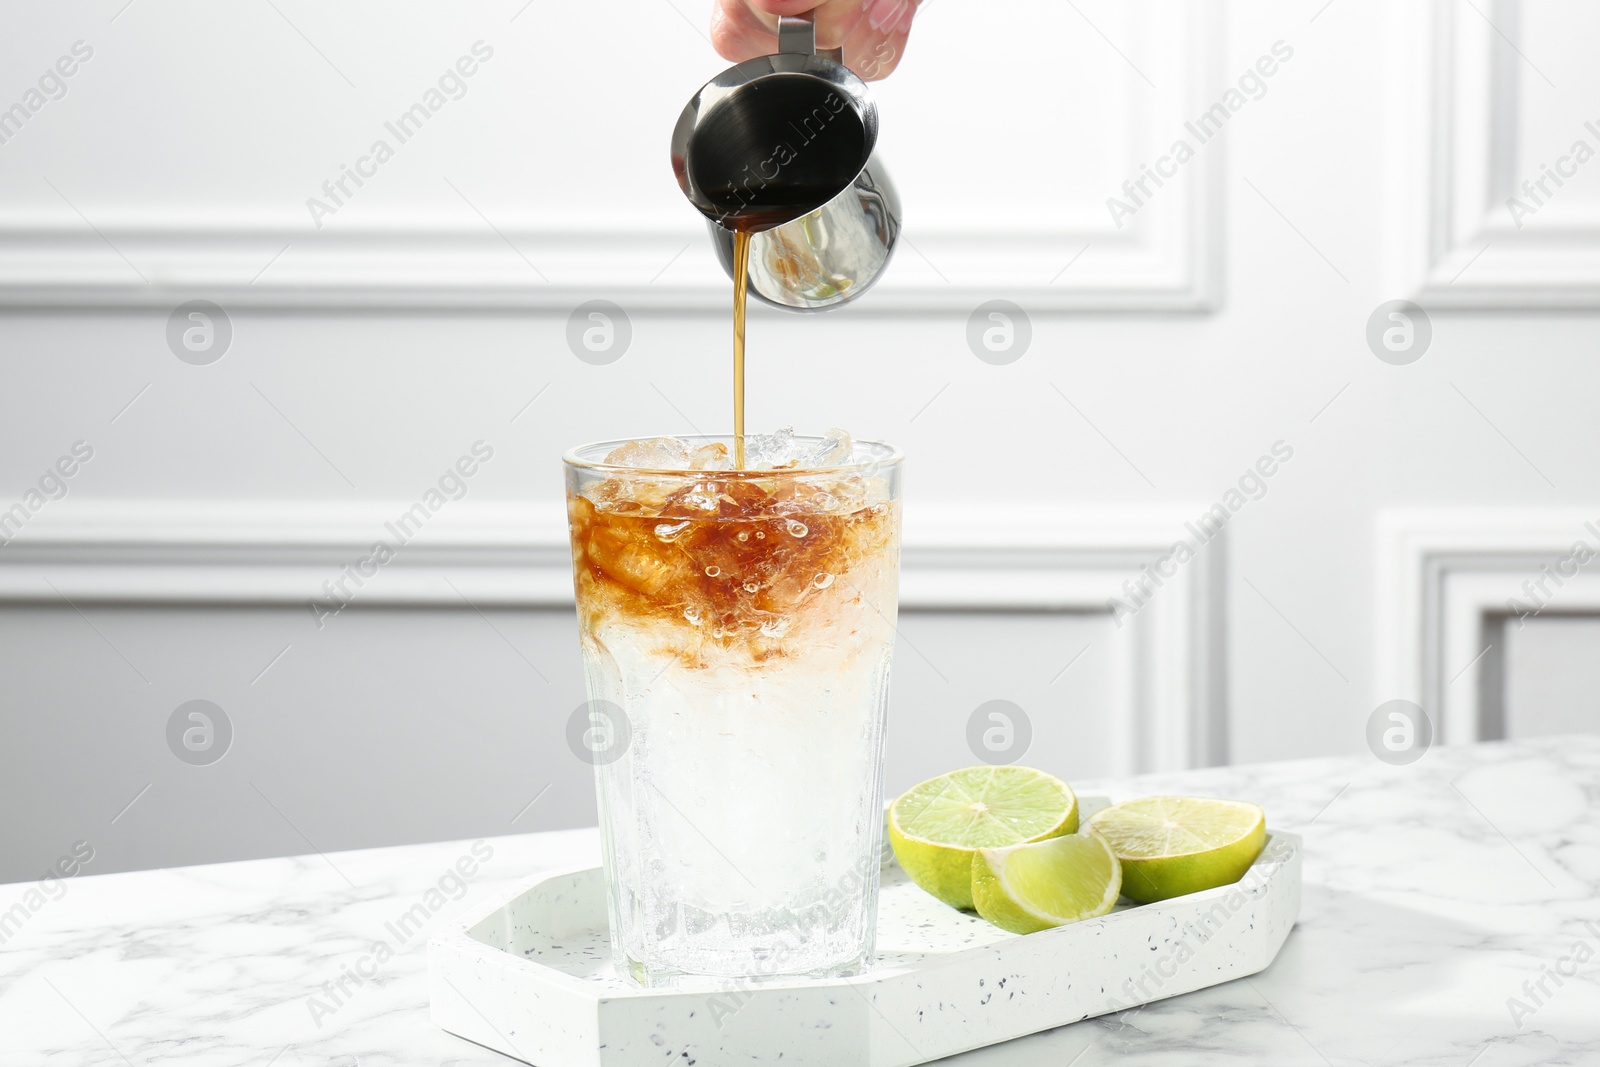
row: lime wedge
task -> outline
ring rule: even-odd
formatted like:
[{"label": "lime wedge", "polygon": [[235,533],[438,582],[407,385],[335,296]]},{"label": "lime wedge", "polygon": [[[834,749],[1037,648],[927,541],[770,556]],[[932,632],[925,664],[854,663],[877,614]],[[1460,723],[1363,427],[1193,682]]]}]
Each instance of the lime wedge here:
[{"label": "lime wedge", "polygon": [[972,909],[972,857],[978,849],[1003,847],[1073,833],[1079,827],[1076,796],[1064,781],[1032,768],[1010,766],[980,766],[954,771],[918,784],[895,800],[888,811],[889,839],[899,865],[917,885],[952,907]]},{"label": "lime wedge", "polygon": [[1089,820],[1088,827],[1106,836],[1123,867],[1123,895],[1140,902],[1154,902],[1239,881],[1265,846],[1265,811],[1255,804],[1204,798],[1178,797],[1148,797],[1121,803],[1098,812]]},{"label": "lime wedge", "polygon": [[1025,934],[1107,914],[1117,901],[1122,883],[1121,867],[1108,841],[1091,831],[998,849],[981,849],[974,855],[972,871],[972,891],[978,914],[1000,928],[1013,933]]}]

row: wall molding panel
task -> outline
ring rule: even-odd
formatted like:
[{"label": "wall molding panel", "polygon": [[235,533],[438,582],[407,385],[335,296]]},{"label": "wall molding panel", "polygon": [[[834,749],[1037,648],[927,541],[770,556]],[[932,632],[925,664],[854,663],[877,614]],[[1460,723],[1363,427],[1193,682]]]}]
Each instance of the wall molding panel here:
[{"label": "wall molding panel", "polygon": [[1532,509],[1521,510],[1397,509],[1381,513],[1378,522],[1377,701],[1399,698],[1417,701],[1429,714],[1444,742],[1453,744],[1496,739],[1504,650],[1497,634],[1501,624],[1517,625],[1507,600],[1539,609],[1538,617],[1600,613],[1600,573],[1594,563],[1544,585],[1549,595],[1536,598],[1523,584],[1541,579],[1547,567],[1554,571],[1580,540],[1600,554],[1600,507],[1592,511]]},{"label": "wall molding panel", "polygon": [[[31,216],[0,215],[0,307],[170,307],[190,299],[210,299],[226,307],[367,309],[464,309],[566,312],[587,299],[608,298],[633,311],[725,311],[728,284],[704,232],[686,207],[665,228],[642,231],[601,220],[588,229],[576,209],[556,223],[489,224],[452,203],[448,216],[429,209],[363,229],[337,218],[321,229],[252,209],[217,206],[187,214],[133,203],[91,206],[84,221],[69,213],[50,223]],[[982,211],[965,202],[949,206],[944,220],[909,196],[905,236],[893,267],[861,309],[866,314],[963,309],[1001,295],[1035,310],[1203,311],[1215,307],[1220,288],[1221,146],[1212,146],[1183,168],[1179,181],[1117,229],[1101,202],[1072,205],[1079,223],[1041,226],[1006,215],[1004,182],[1019,176],[996,173],[996,187],[970,190]],[[1203,1],[1140,21],[1130,51],[1159,58],[1164,76],[1147,90],[1132,70],[1121,70],[1138,89],[1100,118],[1126,147],[1117,173],[1133,177],[1163,154],[1189,121],[1217,100],[1221,36],[1216,5]]]},{"label": "wall molding panel", "polygon": [[[1130,773],[1218,764],[1227,758],[1223,584],[1226,536],[1221,534],[1119,624],[1110,604],[1182,535],[1184,519],[1199,509],[1183,506],[1150,511],[1038,509],[997,528],[968,520],[977,508],[941,507],[910,511],[902,558],[902,611],[1069,612],[1106,616],[1119,674],[1119,705],[1107,711],[1123,726],[1116,763]],[[0,549],[0,604],[231,606],[302,606],[313,627],[312,600],[328,600],[324,586],[371,552],[374,541],[398,542],[386,528],[408,505],[331,506],[317,503],[218,506],[167,502],[139,506],[60,504],[40,513]],[[353,593],[350,605],[424,609],[564,608],[572,605],[571,560],[564,517],[558,507],[451,504],[427,521],[387,564]]]},{"label": "wall molding panel", "polygon": [[[1523,96],[1548,89],[1496,30],[1516,41],[1522,16],[1516,0],[1499,0],[1483,5],[1494,26],[1456,0],[1422,0],[1388,5],[1389,77],[1395,106],[1388,135],[1392,171],[1391,286],[1425,307],[1496,309],[1600,308],[1600,219],[1555,197],[1520,230],[1505,202],[1525,178],[1538,175],[1543,147],[1533,147],[1534,157],[1520,160],[1518,150],[1525,139],[1517,107]],[[1594,137],[1574,126],[1573,137]]]}]

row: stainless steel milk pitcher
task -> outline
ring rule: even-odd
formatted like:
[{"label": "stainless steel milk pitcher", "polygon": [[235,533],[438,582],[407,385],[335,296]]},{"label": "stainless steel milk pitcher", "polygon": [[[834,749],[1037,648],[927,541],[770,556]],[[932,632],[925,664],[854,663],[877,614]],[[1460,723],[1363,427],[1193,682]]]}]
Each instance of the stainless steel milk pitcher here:
[{"label": "stainless steel milk pitcher", "polygon": [[672,165],[683,193],[705,217],[723,267],[732,275],[735,230],[752,230],[748,276],[749,291],[770,305],[797,311],[826,310],[857,298],[878,279],[894,250],[901,224],[899,200],[881,162],[873,156],[878,136],[878,113],[863,81],[843,65],[837,50],[816,52],[814,25],[810,17],[780,17],[777,53],[736,64],[703,86],[682,112],[672,137]]}]

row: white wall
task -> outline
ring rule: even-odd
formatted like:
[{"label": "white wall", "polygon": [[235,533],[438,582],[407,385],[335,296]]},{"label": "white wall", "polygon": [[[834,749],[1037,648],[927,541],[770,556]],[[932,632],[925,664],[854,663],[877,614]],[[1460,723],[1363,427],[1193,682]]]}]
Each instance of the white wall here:
[{"label": "white wall", "polygon": [[[0,507],[10,506],[80,439],[95,455],[0,553],[1,803],[8,812],[0,877],[25,877],[83,837],[110,869],[502,831],[544,783],[552,787],[515,826],[576,826],[594,817],[587,781],[561,740],[579,683],[563,577],[558,454],[580,440],[727,425],[727,285],[666,167],[666,138],[677,109],[720,64],[701,36],[709,4],[650,0],[619,16],[613,6],[139,3],[18,9],[0,43],[1,109],[82,39],[94,53],[0,150]],[[1600,163],[1584,167],[1517,229],[1505,197],[1584,137],[1600,85],[1584,46],[1600,17],[1584,5],[1311,3],[1013,3],[997,10],[938,0],[922,14],[904,67],[880,88],[885,152],[906,204],[907,240],[880,292],[828,317],[752,316],[751,422],[888,438],[908,451],[907,601],[891,722],[890,788],[965,761],[967,717],[986,699],[1015,700],[1035,725],[1030,761],[1074,775],[1362,750],[1367,716],[1393,696],[1423,700],[1450,741],[1486,735],[1480,672],[1545,671],[1529,647],[1473,661],[1482,622],[1600,513],[1591,447],[1600,331]],[[318,631],[304,600],[478,439],[496,449],[468,489],[349,610]],[[1205,553],[1119,626],[1105,601],[1281,440],[1294,451]],[[305,203],[481,39],[495,52],[366,185],[316,228]],[[1105,205],[1281,40],[1294,54],[1120,230]],[[167,718],[189,699],[214,700],[236,725],[229,756],[208,768],[181,764],[166,747]],[[631,317],[632,345],[610,366],[582,363],[565,344],[568,312],[588,299],[615,300]],[[1364,339],[1374,308],[1403,297],[1428,308],[1432,346],[1409,366],[1380,362]],[[991,366],[967,347],[968,313],[997,297],[1026,309],[1033,341],[1015,363]],[[204,297],[227,310],[232,345],[209,366],[180,361],[165,338],[174,307]],[[1513,680],[1496,687],[1515,732],[1593,721],[1571,671],[1565,698]],[[1600,610],[1570,584],[1540,626]],[[1591,646],[1583,632],[1540,645],[1568,664]]]}]

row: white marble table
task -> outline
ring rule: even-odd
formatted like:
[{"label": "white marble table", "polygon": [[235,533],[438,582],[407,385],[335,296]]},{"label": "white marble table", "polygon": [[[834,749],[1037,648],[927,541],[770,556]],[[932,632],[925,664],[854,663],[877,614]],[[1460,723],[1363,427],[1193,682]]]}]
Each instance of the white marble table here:
[{"label": "white marble table", "polygon": [[[1394,1064],[1494,1067],[1516,1064],[1600,1064],[1600,737],[1435,749],[1411,767],[1389,767],[1372,758],[1302,761],[1079,785],[1086,792],[1194,791],[1264,802],[1272,823],[1306,837],[1302,919],[1272,968],[1253,978],[956,1057],[951,1064],[1323,1065]],[[597,834],[583,830],[463,842],[262,861],[69,879],[65,891],[5,930],[0,956],[0,1065],[175,1064],[299,1067],[509,1063],[506,1058],[435,1029],[428,1020],[423,944],[444,915],[530,873],[598,858]],[[0,915],[22,900],[28,885],[0,886]],[[463,899],[455,900],[458,861],[472,872]]]}]

